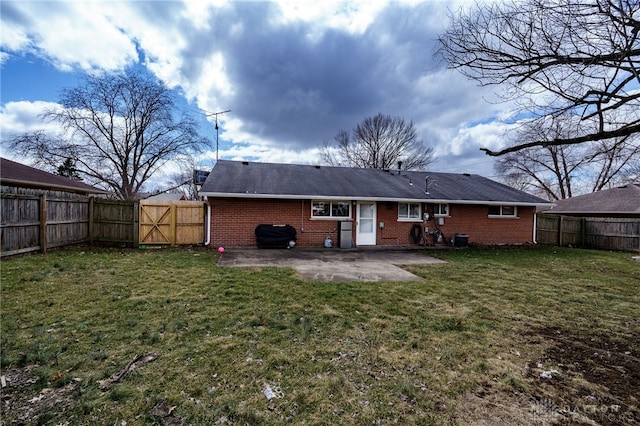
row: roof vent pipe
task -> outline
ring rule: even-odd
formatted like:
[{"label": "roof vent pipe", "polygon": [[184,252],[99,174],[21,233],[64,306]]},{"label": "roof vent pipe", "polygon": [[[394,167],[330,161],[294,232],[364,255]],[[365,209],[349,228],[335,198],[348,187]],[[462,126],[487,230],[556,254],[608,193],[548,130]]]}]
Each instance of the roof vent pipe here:
[{"label": "roof vent pipe", "polygon": [[403,162],[402,161],[398,161],[398,175],[402,174],[401,173],[402,166]]}]

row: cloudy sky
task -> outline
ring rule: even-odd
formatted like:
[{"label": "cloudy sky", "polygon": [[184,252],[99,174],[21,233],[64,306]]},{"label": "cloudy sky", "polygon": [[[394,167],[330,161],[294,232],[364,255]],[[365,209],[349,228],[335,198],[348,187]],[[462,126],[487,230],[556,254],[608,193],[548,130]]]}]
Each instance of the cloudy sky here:
[{"label": "cloudy sky", "polygon": [[[1,85],[0,127],[3,139],[33,129],[44,128],[37,115],[57,100],[61,87],[73,87],[82,73],[96,71],[117,71],[138,63],[184,95],[185,107],[202,116],[202,133],[214,141],[215,131],[202,112],[232,111],[220,117],[220,159],[318,164],[318,146],[331,141],[340,129],[351,129],[360,121],[379,112],[413,121],[424,143],[434,148],[437,158],[433,171],[476,173],[492,177],[494,160],[480,152],[479,147],[497,148],[503,145],[504,119],[509,116],[508,105],[493,102],[495,88],[480,88],[457,72],[449,69],[434,56],[437,35],[446,27],[448,10],[457,10],[465,4],[458,0],[396,1],[231,1],[219,0],[197,1],[25,1],[1,0],[0,7],[2,26],[0,37]],[[215,160],[215,142],[211,151],[201,158],[201,165],[208,168]],[[3,146],[2,155],[15,159]]]}]

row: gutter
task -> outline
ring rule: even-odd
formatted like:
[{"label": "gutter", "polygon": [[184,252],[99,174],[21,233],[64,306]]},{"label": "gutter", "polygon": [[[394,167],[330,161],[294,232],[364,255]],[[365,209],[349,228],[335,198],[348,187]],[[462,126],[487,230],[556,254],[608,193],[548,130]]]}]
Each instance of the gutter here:
[{"label": "gutter", "polygon": [[405,198],[383,197],[367,197],[348,195],[337,196],[290,194],[264,194],[245,192],[247,193],[229,193],[207,192],[200,195],[222,198],[266,199],[279,199],[298,200],[302,199],[321,200],[343,200],[348,199],[358,201],[404,202],[415,202],[432,203],[455,204],[482,205],[501,205],[512,206],[533,207],[550,206],[554,204],[550,203],[536,203],[528,202],[506,201],[470,200],[460,200],[427,198]]},{"label": "gutter", "polygon": [[552,208],[547,210],[540,212],[541,214],[558,215],[579,215],[583,216],[594,215],[609,215],[613,214],[618,215],[636,215],[640,214],[640,209],[633,211],[632,210],[626,211],[578,211],[565,210],[567,211],[559,210],[555,210]]}]

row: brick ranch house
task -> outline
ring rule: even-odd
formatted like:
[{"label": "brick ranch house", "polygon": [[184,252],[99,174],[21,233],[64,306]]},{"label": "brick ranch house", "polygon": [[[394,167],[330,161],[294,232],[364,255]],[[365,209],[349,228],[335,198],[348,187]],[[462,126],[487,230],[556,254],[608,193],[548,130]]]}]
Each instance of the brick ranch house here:
[{"label": "brick ranch house", "polygon": [[371,169],[218,160],[198,193],[207,201],[210,212],[209,242],[212,247],[256,247],[255,229],[259,224],[290,225],[296,229],[298,246],[323,246],[328,236],[338,247],[432,245],[463,241],[480,245],[532,243],[535,239],[535,208],[549,206],[546,201],[478,175]]}]

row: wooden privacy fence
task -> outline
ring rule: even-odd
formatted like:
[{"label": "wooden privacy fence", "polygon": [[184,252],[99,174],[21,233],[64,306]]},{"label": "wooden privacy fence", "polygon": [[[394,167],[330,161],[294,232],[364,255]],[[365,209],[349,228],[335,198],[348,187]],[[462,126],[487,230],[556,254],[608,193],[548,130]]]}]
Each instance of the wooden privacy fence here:
[{"label": "wooden privacy fence", "polygon": [[541,244],[549,244],[561,246],[570,246],[627,251],[640,251],[640,219],[624,218],[590,218],[543,214],[538,214],[537,219],[537,242]]},{"label": "wooden privacy fence", "polygon": [[3,191],[1,203],[1,227],[0,232],[1,238],[2,256],[17,254],[38,250],[45,251],[50,248],[87,241],[89,226],[89,204],[88,197],[75,196],[53,191],[46,193],[37,193],[33,191],[27,191],[8,193]]},{"label": "wooden privacy fence", "polygon": [[3,187],[0,209],[0,256],[7,256],[35,251],[45,252],[49,249],[62,246],[86,243],[101,245],[134,246],[140,244],[179,245],[192,245],[205,243],[206,203],[196,201],[164,202],[141,201],[122,201],[51,191],[20,190],[14,191]]},{"label": "wooden privacy fence", "polygon": [[138,220],[139,216],[138,203],[134,201],[110,200],[91,197],[89,201],[90,209],[89,213],[90,221],[88,241],[92,244],[119,245],[134,245],[138,240]]}]

